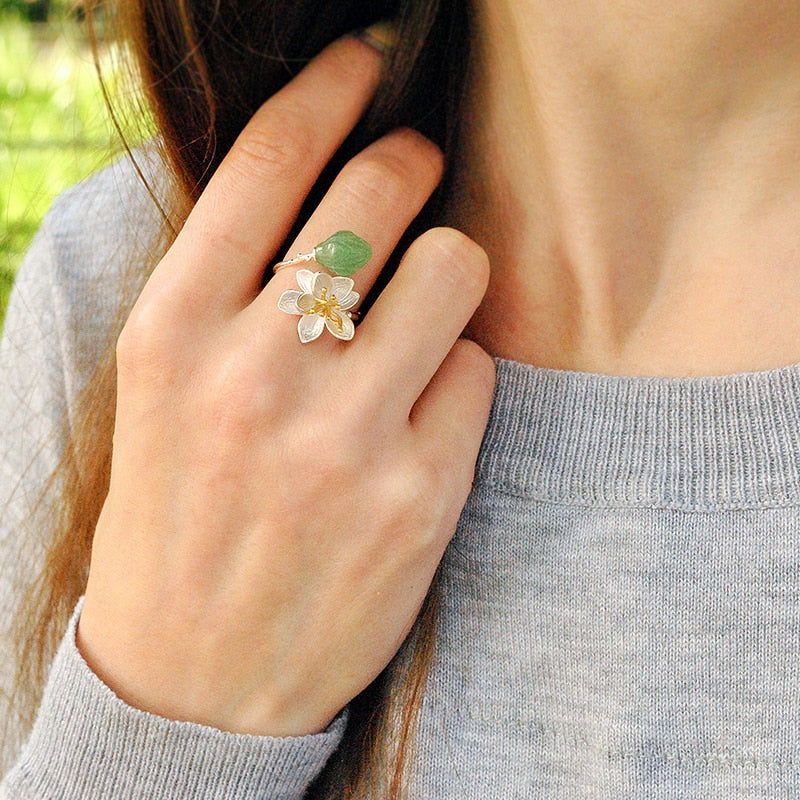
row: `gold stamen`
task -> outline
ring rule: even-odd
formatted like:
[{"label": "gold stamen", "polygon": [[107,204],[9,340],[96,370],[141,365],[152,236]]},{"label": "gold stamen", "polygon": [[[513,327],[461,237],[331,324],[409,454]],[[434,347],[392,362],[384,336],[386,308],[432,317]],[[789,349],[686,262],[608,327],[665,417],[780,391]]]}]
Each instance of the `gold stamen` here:
[{"label": "gold stamen", "polygon": [[313,307],[303,312],[305,315],[320,315],[325,319],[333,321],[336,325],[339,331],[343,331],[343,320],[341,315],[336,312],[341,308],[334,294],[327,298],[327,289],[323,288],[321,291],[321,295],[320,299],[316,299]]}]

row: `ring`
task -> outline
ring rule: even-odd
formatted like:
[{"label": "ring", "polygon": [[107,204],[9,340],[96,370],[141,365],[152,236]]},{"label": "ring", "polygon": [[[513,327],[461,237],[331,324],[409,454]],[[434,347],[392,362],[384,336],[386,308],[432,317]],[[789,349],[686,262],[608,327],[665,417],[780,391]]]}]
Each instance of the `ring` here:
[{"label": "ring", "polygon": [[317,339],[325,328],[335,337],[344,341],[352,340],[355,331],[354,320],[357,313],[350,310],[360,299],[359,293],[353,290],[354,281],[349,277],[368,262],[372,254],[372,248],[367,242],[349,231],[339,231],[314,248],[312,252],[276,264],[273,268],[273,273],[284,267],[314,261],[334,273],[297,269],[296,278],[300,288],[287,290],[282,293],[278,302],[278,308],[287,314],[300,315],[297,328],[301,343],[308,343]]},{"label": "ring", "polygon": [[273,273],[277,273],[282,268],[307,262],[315,261],[337,276],[349,277],[366,264],[372,256],[372,247],[363,239],[351,231],[344,230],[335,233],[314,248],[310,253],[298,254],[295,258],[279,262],[273,266]]}]

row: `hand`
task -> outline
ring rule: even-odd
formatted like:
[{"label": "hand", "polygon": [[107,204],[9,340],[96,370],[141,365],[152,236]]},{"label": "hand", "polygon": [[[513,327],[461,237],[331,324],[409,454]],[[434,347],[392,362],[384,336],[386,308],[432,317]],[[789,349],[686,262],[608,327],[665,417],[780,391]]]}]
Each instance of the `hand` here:
[{"label": "hand", "polygon": [[[469,492],[493,391],[494,363],[477,345],[458,338],[482,298],[489,276],[485,253],[465,236],[451,229],[431,229],[411,245],[394,276],[348,344],[324,335],[306,346],[297,339],[297,319],[276,308],[281,292],[296,285],[294,268],[285,268],[262,290],[263,271],[283,241],[310,186],[366,108],[377,83],[380,57],[354,37],[335,42],[258,111],[213,178],[136,304],[118,342],[118,399],[110,489],[96,531],[87,590],[78,635],[79,648],[96,673],[128,703],[168,718],[196,722],[235,732],[282,736],[318,732],[388,664],[411,628]],[[439,180],[442,156],[430,142],[410,130],[397,130],[368,147],[345,167],[289,252],[305,252],[337,230],[350,228],[373,244],[373,260],[355,276],[362,297]]]}]

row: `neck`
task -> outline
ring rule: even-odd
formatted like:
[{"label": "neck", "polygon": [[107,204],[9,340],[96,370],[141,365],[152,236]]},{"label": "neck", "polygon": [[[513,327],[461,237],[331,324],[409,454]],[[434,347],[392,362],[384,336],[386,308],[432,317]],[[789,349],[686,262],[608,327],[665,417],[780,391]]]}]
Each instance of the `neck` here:
[{"label": "neck", "polygon": [[642,0],[555,4],[538,0],[482,0],[471,96],[451,220],[486,247],[494,267],[489,292],[470,329],[470,335],[495,355],[557,368],[636,374],[716,374],[767,368],[800,360],[800,172],[800,52],[796,46],[800,17],[798,4],[773,0],[758,5],[747,0],[678,0],[676,4]]}]

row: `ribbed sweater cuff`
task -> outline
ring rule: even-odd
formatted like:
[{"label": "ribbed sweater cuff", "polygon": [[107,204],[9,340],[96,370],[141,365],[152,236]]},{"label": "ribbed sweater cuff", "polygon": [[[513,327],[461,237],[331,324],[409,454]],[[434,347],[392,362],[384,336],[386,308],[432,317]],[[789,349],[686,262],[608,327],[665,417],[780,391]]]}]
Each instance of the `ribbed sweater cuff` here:
[{"label": "ribbed sweater cuff", "polygon": [[346,713],[339,716],[325,733],[303,737],[277,738],[232,734],[193,723],[175,722],[132,708],[119,699],[88,667],[74,642],[80,603],[55,658],[31,738],[3,788],[14,798],[60,798],[64,800],[92,798],[175,798],[287,800],[301,797],[340,742],[346,725]]}]

